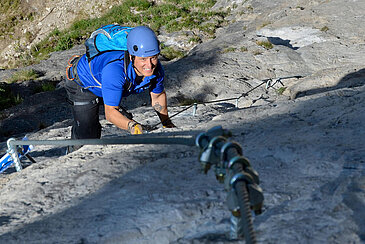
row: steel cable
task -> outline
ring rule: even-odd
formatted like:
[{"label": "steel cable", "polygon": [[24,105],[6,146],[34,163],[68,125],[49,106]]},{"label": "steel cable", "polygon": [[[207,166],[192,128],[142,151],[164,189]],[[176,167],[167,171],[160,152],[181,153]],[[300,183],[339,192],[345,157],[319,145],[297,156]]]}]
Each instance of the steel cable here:
[{"label": "steel cable", "polygon": [[[180,111],[176,113],[169,117],[170,119],[187,110],[194,106],[201,104],[208,104],[221,102],[233,100],[238,100],[243,97],[245,97],[251,92],[255,90],[264,84],[268,84],[267,83],[272,81],[274,79],[270,78],[268,79],[266,79],[262,80],[262,82],[256,86],[252,88],[248,91],[241,94],[240,96],[232,98],[222,99],[209,101],[201,102],[196,102],[192,104]],[[275,79],[277,81],[273,84],[269,84],[267,88],[268,88],[272,87],[275,83],[279,82],[281,83],[281,80],[286,79],[295,78],[299,79],[305,77],[301,75],[296,75],[298,76],[293,76],[283,77]],[[155,129],[157,128],[155,127],[161,124],[166,121],[162,121],[155,124],[150,128]]]},{"label": "steel cable", "polygon": [[24,140],[26,141],[20,140],[8,140],[8,145],[12,147],[18,145],[56,145],[60,146],[81,145],[97,145],[120,144],[175,144],[193,146],[195,145],[195,138],[192,136],[149,136],[140,135],[136,136],[131,136],[110,138],[94,139],[76,139],[54,140]]}]

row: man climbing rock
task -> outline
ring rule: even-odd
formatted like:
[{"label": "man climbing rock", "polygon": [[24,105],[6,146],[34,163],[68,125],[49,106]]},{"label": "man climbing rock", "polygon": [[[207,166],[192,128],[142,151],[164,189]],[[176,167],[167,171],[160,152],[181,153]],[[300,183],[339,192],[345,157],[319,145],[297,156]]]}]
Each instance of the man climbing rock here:
[{"label": "man climbing rock", "polygon": [[121,129],[129,131],[132,134],[142,134],[142,126],[138,123],[122,114],[119,107],[122,98],[134,94],[138,94],[146,90],[149,90],[152,106],[158,115],[164,127],[169,128],[176,127],[169,118],[168,114],[166,94],[163,83],[164,79],[164,71],[158,57],[160,52],[159,42],[153,30],[145,26],[137,26],[129,31],[126,38],[127,51],[113,50],[101,52],[93,58],[88,57],[87,53],[70,61],[67,71],[66,88],[69,100],[72,105],[72,111],[74,118],[71,135],[71,139],[78,139],[101,138],[101,126],[99,122],[99,102],[103,101],[106,119]]}]

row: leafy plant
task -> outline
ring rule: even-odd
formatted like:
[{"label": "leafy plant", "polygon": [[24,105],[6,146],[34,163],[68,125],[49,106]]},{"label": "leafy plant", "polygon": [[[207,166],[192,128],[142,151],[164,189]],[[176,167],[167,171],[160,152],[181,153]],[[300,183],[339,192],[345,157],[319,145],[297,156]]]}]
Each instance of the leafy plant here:
[{"label": "leafy plant", "polygon": [[200,43],[201,42],[201,38],[200,37],[195,35],[196,36],[191,37],[189,40],[189,42],[196,43]]},{"label": "leafy plant", "polygon": [[15,95],[11,92],[10,87],[3,85],[0,88],[0,110],[2,110],[10,107],[21,103],[23,100],[20,96],[19,94]]},{"label": "leafy plant", "polygon": [[280,88],[276,90],[278,95],[282,95],[286,89],[286,87],[280,87]]},{"label": "leafy plant", "polygon": [[247,47],[243,46],[241,48],[240,46],[240,51],[243,52],[247,52],[248,51]]},{"label": "leafy plant", "polygon": [[181,58],[185,56],[184,52],[181,51],[174,48],[170,46],[168,47],[166,47],[162,48],[161,52],[161,56],[162,55],[169,60],[171,60],[177,58]]},{"label": "leafy plant", "polygon": [[17,105],[23,102],[24,99],[18,94],[14,95],[16,96],[13,96],[14,105]]},{"label": "leafy plant", "polygon": [[28,69],[26,70],[21,70],[17,72],[13,73],[13,74],[7,81],[7,83],[12,83],[20,81],[33,80],[37,79],[39,77],[39,73],[36,71],[32,69]]},{"label": "leafy plant", "polygon": [[222,51],[221,49],[221,53],[235,52],[236,50],[236,48],[234,47],[228,47],[224,48]]},{"label": "leafy plant", "polygon": [[50,82],[48,82],[43,84],[42,84],[41,88],[43,89],[41,90],[45,92],[50,91],[54,91],[56,88],[54,84]]},{"label": "leafy plant", "polygon": [[267,49],[271,49],[273,48],[273,44],[271,42],[267,41],[256,41],[256,44],[263,47]]},{"label": "leafy plant", "polygon": [[325,26],[320,29],[322,32],[326,32],[330,29],[326,26]]},{"label": "leafy plant", "polygon": [[56,89],[56,85],[55,87],[54,83],[50,82],[46,82],[44,83],[39,86],[38,86],[34,89],[34,93],[46,92],[50,91],[54,91]]}]

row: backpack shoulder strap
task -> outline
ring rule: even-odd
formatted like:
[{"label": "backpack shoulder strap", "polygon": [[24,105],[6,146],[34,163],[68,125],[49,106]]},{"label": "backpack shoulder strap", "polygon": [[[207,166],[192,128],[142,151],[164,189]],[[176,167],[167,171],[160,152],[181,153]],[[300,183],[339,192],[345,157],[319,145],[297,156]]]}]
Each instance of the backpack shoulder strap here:
[{"label": "backpack shoulder strap", "polygon": [[129,53],[128,51],[124,51],[124,66],[125,80],[124,89],[125,87],[128,92],[131,89],[132,83],[131,83],[129,78],[128,76],[127,69],[130,62]]},{"label": "backpack shoulder strap", "polygon": [[[125,83],[123,86],[124,89],[128,91],[130,91],[130,90],[132,86],[132,82],[131,84],[130,79],[128,76],[127,69],[130,62],[129,55],[128,51],[124,51],[124,55],[123,59],[124,63]],[[101,87],[101,82],[98,81],[94,76],[92,72],[91,65],[91,61],[92,60],[88,61],[90,73],[93,78],[97,84]],[[108,62],[107,64],[109,64],[117,61],[121,61],[121,59],[115,59],[113,60]]]}]

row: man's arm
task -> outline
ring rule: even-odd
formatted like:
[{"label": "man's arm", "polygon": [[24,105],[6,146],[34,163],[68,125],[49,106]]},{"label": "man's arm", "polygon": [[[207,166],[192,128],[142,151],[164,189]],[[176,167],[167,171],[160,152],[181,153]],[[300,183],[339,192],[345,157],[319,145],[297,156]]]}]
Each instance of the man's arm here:
[{"label": "man's arm", "polygon": [[150,93],[151,96],[152,106],[158,115],[163,126],[170,128],[175,127],[169,118],[168,114],[167,103],[167,99],[166,92],[164,91],[158,94],[151,92]]},{"label": "man's arm", "polygon": [[105,115],[107,120],[117,126],[118,128],[129,131],[132,135],[138,134],[142,134],[142,126],[136,122],[127,118],[119,112],[119,107],[117,106],[111,106],[104,104],[105,110]]},{"label": "man's arm", "polygon": [[121,129],[128,130],[128,123],[132,121],[127,118],[119,112],[119,107],[117,106],[111,106],[104,104],[105,112],[106,119],[110,122],[117,126],[117,127]]}]

